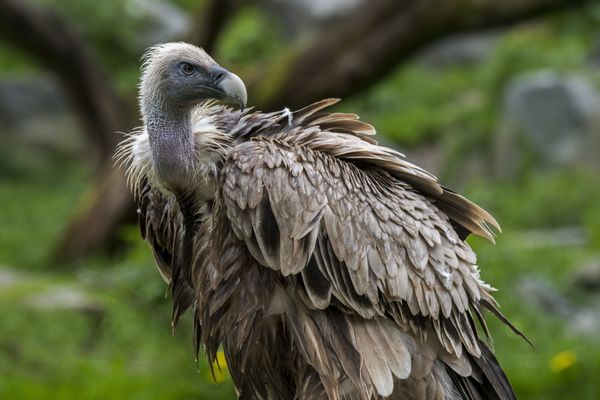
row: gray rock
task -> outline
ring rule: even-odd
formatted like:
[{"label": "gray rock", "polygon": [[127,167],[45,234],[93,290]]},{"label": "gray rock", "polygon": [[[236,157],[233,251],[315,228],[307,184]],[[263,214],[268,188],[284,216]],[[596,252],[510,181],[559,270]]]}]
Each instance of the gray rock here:
[{"label": "gray rock", "polygon": [[479,32],[454,35],[443,39],[430,46],[419,55],[418,60],[432,66],[439,67],[447,67],[455,65],[470,65],[479,63],[485,60],[494,50],[499,36],[499,32],[495,31],[485,33]]},{"label": "gray rock", "polygon": [[564,322],[565,334],[576,337],[584,336],[597,339],[600,328],[600,260],[595,259],[587,263],[582,267],[575,270],[572,281],[560,292],[555,284],[543,276],[533,275],[523,277],[517,283],[517,292],[527,306],[540,311],[549,316],[553,316]]},{"label": "gray rock", "polygon": [[0,266],[0,302],[20,303],[32,308],[43,310],[68,310],[96,314],[102,312],[105,308],[102,299],[97,295],[93,293],[85,286],[74,280],[58,282],[44,274],[24,273],[15,268]]},{"label": "gray rock", "polygon": [[0,291],[6,287],[10,287],[15,285],[23,281],[23,277],[15,271],[4,267],[0,266]]},{"label": "gray rock", "polygon": [[527,249],[546,248],[576,247],[586,245],[588,241],[585,229],[581,226],[567,226],[539,229],[533,229],[515,232],[515,247]]},{"label": "gray rock", "polygon": [[273,16],[276,20],[280,21],[280,25],[284,33],[288,36],[294,36],[298,34],[313,30],[336,19],[343,17],[355,9],[358,5],[367,0],[329,0],[325,1],[321,0],[267,0],[262,3],[264,10]]},{"label": "gray rock", "polygon": [[77,151],[83,144],[84,135],[81,134],[81,126],[76,115],[58,82],[45,74],[31,77],[7,78],[0,80],[0,140],[7,139],[14,139],[31,144],[58,148],[68,151]]},{"label": "gray rock", "polygon": [[573,280],[576,287],[586,291],[587,292],[592,293],[600,297],[600,259],[597,258],[589,261],[577,269],[573,273]]},{"label": "gray rock", "polygon": [[181,37],[190,31],[191,23],[191,18],[181,9],[174,4],[170,2],[158,0],[128,0],[127,5],[128,11],[148,22],[138,34],[138,47],[143,48],[159,43],[168,42]]},{"label": "gray rock", "polygon": [[600,160],[596,153],[600,139],[600,95],[593,85],[581,76],[573,75],[560,75],[551,71],[541,71],[518,77],[511,82],[505,92],[502,122],[497,144],[497,170],[504,172],[516,172],[526,156],[524,148],[530,151],[539,165],[546,167],[561,167],[567,165],[599,165]]},{"label": "gray rock", "polygon": [[598,333],[600,330],[600,258],[596,257],[589,260],[578,267],[571,273],[573,291],[580,297],[584,304],[572,317],[572,326],[576,334],[583,335],[587,335],[591,337],[598,338]]},{"label": "gray rock", "polygon": [[351,11],[364,0],[330,0],[326,1],[318,0],[271,0],[285,5],[299,8],[303,10],[314,19],[325,20],[334,17],[346,14]]},{"label": "gray rock", "polygon": [[11,78],[3,78],[0,82],[0,124],[8,127],[12,127],[20,124],[25,120],[33,116],[50,116],[65,113],[68,108],[67,101],[61,87],[57,81],[47,76],[35,76],[33,77]]},{"label": "gray rock", "polygon": [[569,318],[573,315],[575,308],[567,298],[561,294],[549,280],[541,276],[526,276],[519,281],[517,285],[518,292],[526,304],[542,310],[546,313],[559,317],[565,318]]},{"label": "gray rock", "polygon": [[574,336],[589,336],[597,340],[597,333],[600,329],[600,308],[598,307],[600,304],[596,304],[596,307],[588,307],[577,312],[571,317],[569,325],[569,333]]},{"label": "gray rock", "polygon": [[42,310],[67,310],[87,312],[94,312],[103,310],[102,304],[96,299],[84,290],[72,286],[64,285],[47,288],[48,289],[40,293],[29,296],[23,301],[28,305],[34,308]]}]

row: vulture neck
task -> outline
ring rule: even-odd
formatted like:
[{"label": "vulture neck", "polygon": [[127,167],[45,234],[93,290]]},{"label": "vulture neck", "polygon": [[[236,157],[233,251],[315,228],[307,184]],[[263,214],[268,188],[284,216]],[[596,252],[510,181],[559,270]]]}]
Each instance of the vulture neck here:
[{"label": "vulture neck", "polygon": [[192,133],[191,108],[169,106],[163,103],[157,106],[149,107],[144,113],[144,117],[152,155],[155,172],[159,180],[168,188],[175,193],[183,193],[191,191],[194,183],[195,145]]}]

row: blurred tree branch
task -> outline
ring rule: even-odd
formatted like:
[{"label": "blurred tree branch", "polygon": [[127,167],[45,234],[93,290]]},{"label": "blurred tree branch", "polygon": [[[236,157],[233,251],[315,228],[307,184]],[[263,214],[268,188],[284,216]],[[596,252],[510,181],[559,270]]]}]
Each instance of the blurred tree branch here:
[{"label": "blurred tree branch", "polygon": [[135,221],[135,207],[128,189],[123,171],[113,166],[112,157],[105,162],[102,169],[100,179],[86,195],[82,203],[60,238],[54,251],[54,260],[70,263],[81,259],[96,249],[113,245],[119,242],[117,236],[119,228],[126,222],[131,223]]},{"label": "blurred tree branch", "polygon": [[[522,21],[551,11],[583,4],[585,0],[378,0],[365,2],[349,16],[319,32],[312,40],[300,47],[296,46],[268,64],[252,65],[240,73],[247,83],[252,104],[262,109],[298,107],[325,97],[346,97],[362,90],[380,79],[418,50],[447,35],[467,31],[492,28]],[[120,113],[122,101],[116,97],[104,72],[82,40],[66,22],[54,13],[29,6],[24,0],[0,0],[0,33],[36,58],[59,76],[75,100],[94,140],[102,150],[106,162],[100,184],[93,189],[80,212],[69,226],[57,249],[57,258],[72,261],[83,257],[91,250],[110,241],[120,224],[134,215],[122,171],[112,168],[111,156],[118,137],[114,132],[128,127]],[[191,40],[211,51],[233,12],[243,0],[208,0],[198,31],[190,33]]]},{"label": "blurred tree branch", "polygon": [[325,97],[346,97],[362,90],[382,78],[395,67],[419,50],[441,38],[456,33],[493,28],[519,22],[556,10],[583,4],[588,0],[402,0],[366,1],[348,17],[319,33],[312,42],[300,49],[293,49],[247,84],[252,102],[265,110],[285,106],[295,108]]},{"label": "blurred tree branch", "polygon": [[190,42],[204,48],[207,53],[211,54],[213,51],[220,33],[224,28],[229,20],[233,12],[234,4],[234,0],[208,0],[204,6],[200,11],[199,22],[196,29],[190,34]]},{"label": "blurred tree branch", "polygon": [[38,62],[59,77],[82,121],[90,144],[90,158],[99,162],[100,184],[93,190],[84,206],[71,222],[58,246],[56,253],[59,259],[72,261],[81,257],[94,247],[106,242],[115,232],[120,224],[134,209],[126,189],[125,178],[122,171],[112,168],[112,157],[116,144],[123,138],[118,132],[132,126],[135,116],[134,107],[125,107],[131,104],[117,96],[107,74],[83,38],[64,18],[50,10],[35,6],[24,0],[0,0],[0,36],[31,56]]},{"label": "blurred tree branch", "polygon": [[85,131],[88,135],[88,141],[93,147],[92,154],[102,161],[108,159],[112,156],[116,144],[121,139],[117,132],[125,127],[120,99],[116,95],[106,73],[81,36],[59,15],[51,11],[34,6],[23,0],[0,0],[0,36],[33,57],[42,65],[58,76],[69,95],[85,126]]}]

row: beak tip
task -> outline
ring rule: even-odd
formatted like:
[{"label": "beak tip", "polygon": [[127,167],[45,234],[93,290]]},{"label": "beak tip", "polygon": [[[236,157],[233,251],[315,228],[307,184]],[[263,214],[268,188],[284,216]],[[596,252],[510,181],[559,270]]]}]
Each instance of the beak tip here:
[{"label": "beak tip", "polygon": [[223,91],[228,98],[232,100],[240,106],[241,112],[245,109],[247,102],[247,93],[246,88],[242,80],[236,74],[229,72],[229,74],[221,81],[220,85]]}]

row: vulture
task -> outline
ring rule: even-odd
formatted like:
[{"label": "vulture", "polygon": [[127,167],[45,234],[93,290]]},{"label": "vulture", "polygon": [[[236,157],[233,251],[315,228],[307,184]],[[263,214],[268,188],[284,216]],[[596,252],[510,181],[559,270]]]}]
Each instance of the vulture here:
[{"label": "vulture", "polygon": [[171,289],[173,326],[187,309],[192,309],[196,356],[202,347],[211,365],[222,348],[239,399],[265,400],[368,400],[515,399],[515,394],[489,346],[489,332],[482,313],[487,309],[520,334],[500,312],[491,287],[481,279],[476,256],[465,240],[470,233],[492,240],[499,227],[494,218],[480,207],[438,183],[434,175],[407,161],[399,152],[379,145],[372,137],[376,130],[353,113],[327,112],[339,99],[325,99],[294,111],[259,112],[246,108],[247,92],[242,79],[220,66],[202,49],[187,43],[167,43],[150,48],[142,59],[139,98],[143,126],[132,132],[120,145],[115,157],[125,165],[129,184],[137,202],[142,238],[150,245],[159,270]]}]

